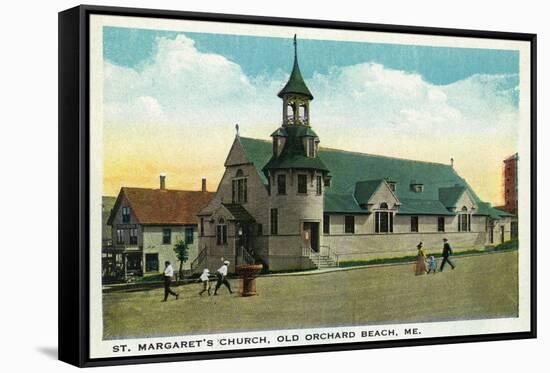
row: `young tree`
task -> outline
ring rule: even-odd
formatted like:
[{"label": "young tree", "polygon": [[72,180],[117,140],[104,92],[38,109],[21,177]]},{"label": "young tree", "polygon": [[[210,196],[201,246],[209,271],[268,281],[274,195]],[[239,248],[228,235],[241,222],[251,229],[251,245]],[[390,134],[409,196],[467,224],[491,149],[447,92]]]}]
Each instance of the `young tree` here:
[{"label": "young tree", "polygon": [[180,240],[175,244],[174,249],[175,252],[177,257],[180,262],[179,273],[179,278],[183,277],[183,263],[187,262],[187,261],[189,257],[189,250],[187,244],[187,243],[182,240]]}]

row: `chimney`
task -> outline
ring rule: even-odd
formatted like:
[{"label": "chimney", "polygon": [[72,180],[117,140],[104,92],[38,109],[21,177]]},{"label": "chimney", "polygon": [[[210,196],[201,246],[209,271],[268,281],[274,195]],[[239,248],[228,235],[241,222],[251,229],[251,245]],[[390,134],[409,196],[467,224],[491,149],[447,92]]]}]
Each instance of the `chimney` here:
[{"label": "chimney", "polygon": [[160,176],[160,190],[165,190],[166,179],[166,175],[165,173],[161,173]]},{"label": "chimney", "polygon": [[201,187],[202,192],[206,192],[207,191],[206,184],[206,177],[202,177],[202,189]]}]

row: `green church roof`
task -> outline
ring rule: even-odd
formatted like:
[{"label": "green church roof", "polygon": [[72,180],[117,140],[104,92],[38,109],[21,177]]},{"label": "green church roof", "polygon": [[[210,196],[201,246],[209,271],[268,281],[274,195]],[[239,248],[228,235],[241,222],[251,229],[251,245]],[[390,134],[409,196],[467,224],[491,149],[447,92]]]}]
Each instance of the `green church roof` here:
[{"label": "green church roof", "polygon": [[[319,148],[319,161],[329,170],[332,177],[330,187],[326,188],[324,200],[325,212],[342,213],[365,213],[354,196],[357,183],[366,180],[379,180],[386,179],[396,183],[395,193],[401,204],[399,214],[416,214],[453,215],[440,200],[440,188],[463,187],[469,191],[478,207],[475,215],[484,215],[496,218],[507,216],[513,216],[503,211],[491,207],[489,203],[482,201],[464,179],[459,176],[451,165],[418,161],[325,148]],[[268,141],[241,137],[240,141],[248,158],[255,166],[263,181],[267,186],[267,180],[262,171],[272,157],[272,144]],[[423,183],[423,192],[416,192],[411,188],[411,184],[419,180]],[[301,159],[292,159],[298,165]],[[288,126],[287,130],[295,126]]]}]

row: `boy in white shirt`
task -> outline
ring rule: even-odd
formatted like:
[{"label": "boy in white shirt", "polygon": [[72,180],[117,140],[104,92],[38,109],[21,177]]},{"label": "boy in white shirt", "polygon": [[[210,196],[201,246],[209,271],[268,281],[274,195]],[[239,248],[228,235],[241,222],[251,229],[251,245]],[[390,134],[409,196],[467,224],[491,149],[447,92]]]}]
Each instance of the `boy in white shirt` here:
[{"label": "boy in white shirt", "polygon": [[208,292],[209,297],[211,294],[210,292],[211,288],[209,281],[209,277],[210,273],[208,268],[205,268],[202,273],[200,277],[200,281],[202,282],[203,286],[203,290],[199,292],[199,295],[202,296],[202,295],[205,291],[209,291]]},{"label": "boy in white shirt", "polygon": [[170,284],[174,273],[173,272],[173,268],[169,261],[165,261],[164,278],[164,298],[163,302],[166,302],[169,294],[175,296],[176,300],[177,300],[179,295],[170,289]]},{"label": "boy in white shirt", "polygon": [[214,293],[215,297],[217,295],[217,291],[223,283],[228,289],[231,295],[233,293],[231,289],[230,285],[226,277],[228,272],[228,266],[230,263],[229,261],[225,260],[222,266],[218,269],[216,274],[217,278],[217,281]]}]

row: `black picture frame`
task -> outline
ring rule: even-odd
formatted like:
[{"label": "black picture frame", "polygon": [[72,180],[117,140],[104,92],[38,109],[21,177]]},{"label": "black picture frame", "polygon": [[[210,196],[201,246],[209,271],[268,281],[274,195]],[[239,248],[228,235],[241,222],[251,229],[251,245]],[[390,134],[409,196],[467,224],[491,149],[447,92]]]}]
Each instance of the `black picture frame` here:
[{"label": "black picture frame", "polygon": [[[536,338],[537,324],[536,223],[537,219],[536,134],[537,79],[536,52],[537,34],[470,30],[332,21],[204,13],[151,9],[124,8],[82,5],[59,13],[59,164],[59,313],[59,360],[81,367],[226,358],[380,348]],[[251,24],[308,27],[396,33],[497,39],[525,41],[531,45],[530,65],[531,167],[530,184],[531,188],[530,215],[532,227],[530,234],[531,248],[530,294],[531,298],[531,330],[527,332],[412,339],[379,342],[341,343],[311,346],[266,348],[202,353],[170,354],[114,358],[90,359],[89,354],[89,225],[90,221],[88,200],[90,195],[89,178],[90,163],[89,146],[89,116],[90,112],[89,93],[89,17],[94,14],[139,17],[148,17]]]}]

